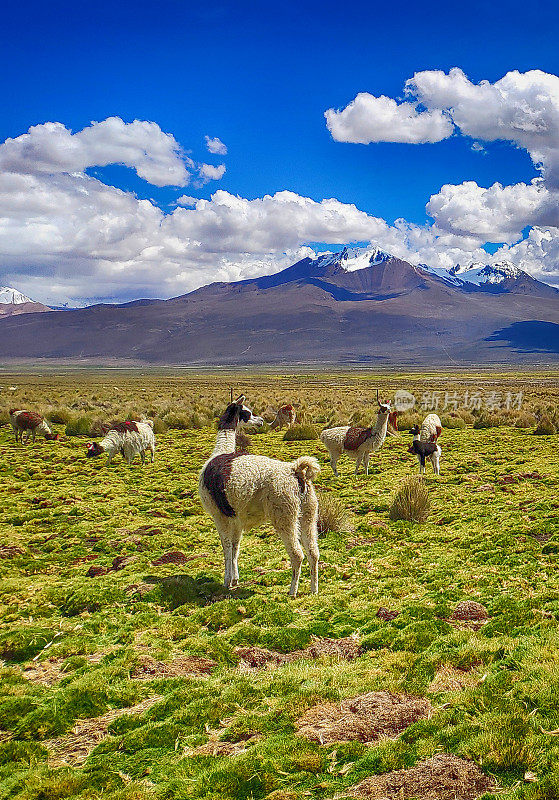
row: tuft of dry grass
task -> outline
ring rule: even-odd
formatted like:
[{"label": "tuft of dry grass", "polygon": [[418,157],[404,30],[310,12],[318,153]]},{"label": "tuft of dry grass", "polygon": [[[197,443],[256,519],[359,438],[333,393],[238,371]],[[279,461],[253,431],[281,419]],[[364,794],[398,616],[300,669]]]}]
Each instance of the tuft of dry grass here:
[{"label": "tuft of dry grass", "polygon": [[318,438],[318,431],[313,425],[307,424],[297,425],[293,426],[286,431],[283,438],[284,441],[301,441],[314,440]]},{"label": "tuft of dry grass", "polygon": [[405,481],[397,491],[390,509],[390,519],[394,521],[399,520],[403,520],[418,523],[425,523],[429,514],[431,505],[428,491],[423,480],[420,476],[412,476]]},{"label": "tuft of dry grass", "polygon": [[557,432],[557,428],[548,414],[544,413],[539,420],[538,424],[534,432],[537,435],[552,435]]},{"label": "tuft of dry grass", "polygon": [[352,517],[345,504],[340,498],[326,493],[320,493],[318,497],[319,502],[318,525],[319,536],[323,536],[330,532],[349,532],[354,529],[354,525]]}]

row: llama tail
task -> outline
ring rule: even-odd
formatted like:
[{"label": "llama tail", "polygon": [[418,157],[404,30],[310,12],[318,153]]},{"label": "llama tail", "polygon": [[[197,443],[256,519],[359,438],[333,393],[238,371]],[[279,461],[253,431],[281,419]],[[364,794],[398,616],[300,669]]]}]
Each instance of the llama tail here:
[{"label": "llama tail", "polygon": [[302,456],[291,463],[295,476],[301,484],[307,484],[312,482],[319,474],[321,468],[317,459],[311,456]]}]

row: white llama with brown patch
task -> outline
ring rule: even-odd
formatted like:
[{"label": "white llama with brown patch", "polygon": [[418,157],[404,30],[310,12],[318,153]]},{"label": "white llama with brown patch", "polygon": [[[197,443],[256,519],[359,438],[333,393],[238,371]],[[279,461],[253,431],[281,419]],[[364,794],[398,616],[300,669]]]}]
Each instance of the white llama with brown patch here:
[{"label": "white llama with brown patch", "polygon": [[368,476],[370,453],[380,449],[384,443],[386,437],[389,418],[391,414],[390,403],[381,403],[377,389],[377,400],[379,409],[375,425],[367,428],[348,426],[344,426],[327,429],[321,432],[320,439],[329,452],[331,465],[334,473],[338,477],[337,462],[342,454],[346,454],[356,462],[355,471],[356,476],[362,463]]},{"label": "white llama with brown patch", "polygon": [[215,447],[210,457],[201,470],[199,481],[199,493],[203,507],[213,518],[222,544],[225,569],[224,584],[227,589],[239,585],[238,556],[243,532],[267,522],[272,524],[285,546],[291,563],[292,577],[289,593],[293,598],[297,595],[302,563],[306,553],[310,566],[312,594],[318,594],[318,569],[319,553],[317,539],[318,502],[312,482],[320,470],[317,460],[309,456],[303,456],[291,462],[284,462],[263,456],[235,452],[235,433],[239,423],[263,424],[262,418],[253,416],[251,410],[244,405],[245,396],[240,396],[237,400],[229,404],[219,421]]},{"label": "white llama with brown patch", "polygon": [[[37,432],[41,433],[46,440],[59,440],[59,433],[53,433],[44,418],[38,413],[25,410],[11,409],[9,412],[10,420],[15,434],[16,442],[21,441],[22,444],[26,444],[31,436],[34,444]],[[25,432],[25,439],[23,437]]]}]

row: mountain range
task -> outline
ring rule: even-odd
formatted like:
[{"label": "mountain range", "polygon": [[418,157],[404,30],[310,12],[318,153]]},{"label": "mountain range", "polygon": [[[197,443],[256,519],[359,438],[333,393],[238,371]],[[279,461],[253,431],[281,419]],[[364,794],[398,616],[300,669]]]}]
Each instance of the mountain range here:
[{"label": "mountain range", "polygon": [[372,246],[365,248],[349,248],[304,259],[274,275],[227,283],[214,283],[170,300],[140,300],[120,305],[97,305],[82,309],[31,313],[0,318],[0,356],[3,360],[56,359],[103,363],[186,364],[198,366],[268,364],[335,364],[381,366],[469,365],[499,363],[546,363],[559,360],[559,291],[505,261],[494,265],[477,264],[445,270],[412,265]]}]

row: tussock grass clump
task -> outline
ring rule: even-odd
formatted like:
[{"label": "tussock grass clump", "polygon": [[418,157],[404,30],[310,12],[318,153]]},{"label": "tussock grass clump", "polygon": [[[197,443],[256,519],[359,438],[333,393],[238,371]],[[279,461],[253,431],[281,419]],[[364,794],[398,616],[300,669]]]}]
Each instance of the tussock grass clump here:
[{"label": "tussock grass clump", "polygon": [[95,422],[90,415],[82,415],[73,418],[66,424],[65,433],[68,436],[92,436],[99,435],[95,433]]},{"label": "tussock grass clump", "polygon": [[419,413],[405,412],[398,415],[398,427],[400,431],[405,431],[409,430],[416,425],[420,425],[422,421],[422,417]]},{"label": "tussock grass clump", "polygon": [[318,498],[319,502],[318,527],[319,536],[323,536],[330,532],[350,532],[354,527],[353,520],[343,501],[339,498],[330,494],[320,493]]},{"label": "tussock grass clump", "polygon": [[462,429],[466,427],[466,422],[461,416],[452,414],[450,415],[444,415],[441,419],[442,427],[448,429]]},{"label": "tussock grass clump", "polygon": [[533,427],[537,422],[536,416],[532,413],[523,411],[519,413],[514,426],[520,429],[525,429]]},{"label": "tussock grass clump", "polygon": [[507,424],[507,419],[499,412],[493,412],[482,411],[475,420],[473,426],[474,429],[482,429],[498,427]]},{"label": "tussock grass clump", "polygon": [[243,425],[242,429],[246,434],[251,435],[258,435],[267,433],[270,429],[268,424],[265,422],[262,426],[254,425]]},{"label": "tussock grass clump", "polygon": [[540,435],[552,435],[557,433],[557,429],[551,418],[548,414],[544,413],[541,417],[533,434]]},{"label": "tussock grass clump", "polygon": [[73,416],[71,411],[68,408],[60,407],[49,410],[45,414],[45,418],[50,422],[56,424],[62,424],[66,425],[71,422]]},{"label": "tussock grass clump", "polygon": [[164,420],[159,417],[155,416],[153,418],[153,429],[155,434],[162,434],[166,432],[168,428]]},{"label": "tussock grass clump", "polygon": [[286,431],[283,438],[284,441],[299,441],[314,440],[318,438],[318,432],[314,425],[308,424],[303,425],[295,425]]},{"label": "tussock grass clump", "polygon": [[412,476],[405,481],[397,491],[390,509],[390,517],[393,521],[402,520],[418,523],[424,523],[427,519],[430,509],[430,501],[428,491],[423,480],[418,476]]}]

